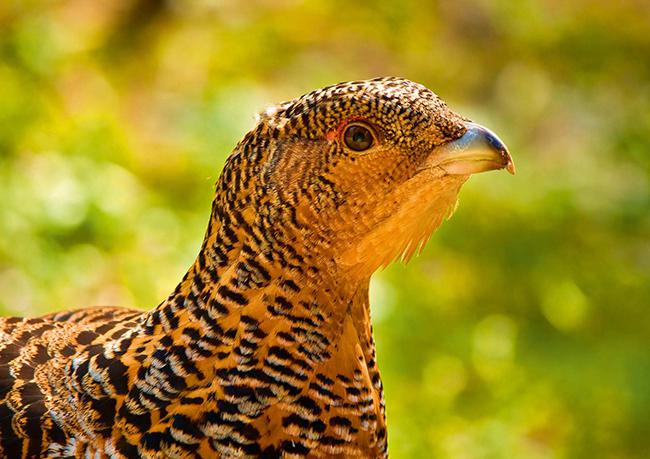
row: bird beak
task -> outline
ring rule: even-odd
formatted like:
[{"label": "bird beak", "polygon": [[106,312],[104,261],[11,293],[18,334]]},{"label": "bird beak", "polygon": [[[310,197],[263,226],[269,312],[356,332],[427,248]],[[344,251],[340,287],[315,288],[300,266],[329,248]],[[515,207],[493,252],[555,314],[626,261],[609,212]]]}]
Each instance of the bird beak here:
[{"label": "bird beak", "polygon": [[436,148],[434,153],[436,165],[441,168],[449,175],[466,175],[504,168],[510,173],[514,175],[515,167],[507,148],[503,142],[489,129],[471,122],[466,123],[467,130],[462,137]]}]

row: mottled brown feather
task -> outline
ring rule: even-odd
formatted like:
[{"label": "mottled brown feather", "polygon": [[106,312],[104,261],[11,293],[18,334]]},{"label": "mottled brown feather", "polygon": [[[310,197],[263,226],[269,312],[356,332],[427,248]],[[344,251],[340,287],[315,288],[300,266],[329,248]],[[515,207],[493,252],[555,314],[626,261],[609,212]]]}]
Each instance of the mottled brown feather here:
[{"label": "mottled brown feather", "polygon": [[[338,84],[313,92],[263,112],[253,130],[235,147],[218,181],[209,227],[198,258],[170,297],[149,312],[107,307],[57,313],[33,319],[0,318],[0,455],[8,457],[387,457],[385,409],[370,320],[367,286],[372,272],[403,254],[407,259],[453,209],[459,188],[467,177],[451,177],[434,168],[422,169],[434,148],[463,135],[464,121],[425,87],[397,77]],[[341,142],[340,131],[351,120],[366,122],[374,131],[376,142],[368,152],[352,152]]]}]

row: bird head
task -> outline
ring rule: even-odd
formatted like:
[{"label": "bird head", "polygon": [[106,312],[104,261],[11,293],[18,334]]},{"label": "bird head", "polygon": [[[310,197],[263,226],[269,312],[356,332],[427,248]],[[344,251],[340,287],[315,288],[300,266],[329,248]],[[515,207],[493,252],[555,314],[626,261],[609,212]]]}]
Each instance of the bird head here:
[{"label": "bird head", "polygon": [[245,137],[227,163],[220,184],[231,208],[240,208],[258,234],[265,234],[270,249],[297,251],[328,264],[329,268],[365,276],[396,258],[408,259],[455,208],[460,187],[474,173],[504,168],[513,173],[513,162],[504,144],[489,130],[451,111],[443,101],[424,86],[402,78],[379,78],[370,80],[347,82],[317,90],[271,108],[260,114],[257,126]]}]

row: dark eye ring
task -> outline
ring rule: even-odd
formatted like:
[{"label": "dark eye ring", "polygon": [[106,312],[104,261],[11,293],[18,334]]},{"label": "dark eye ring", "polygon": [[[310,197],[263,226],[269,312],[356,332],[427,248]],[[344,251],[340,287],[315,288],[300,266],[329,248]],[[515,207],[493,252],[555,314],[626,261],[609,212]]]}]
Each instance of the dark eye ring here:
[{"label": "dark eye ring", "polygon": [[366,126],[360,123],[354,123],[347,126],[344,132],[343,137],[344,142],[347,147],[354,151],[364,151],[370,148],[374,142],[374,137],[369,127]]}]

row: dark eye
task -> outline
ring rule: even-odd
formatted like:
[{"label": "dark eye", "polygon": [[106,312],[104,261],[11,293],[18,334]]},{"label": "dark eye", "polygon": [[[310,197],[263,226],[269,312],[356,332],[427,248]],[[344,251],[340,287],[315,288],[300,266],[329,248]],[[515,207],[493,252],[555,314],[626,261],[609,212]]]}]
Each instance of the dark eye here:
[{"label": "dark eye", "polygon": [[369,128],[360,124],[352,124],[346,128],[343,138],[346,146],[352,150],[357,151],[364,151],[371,147],[373,143],[373,136]]}]

